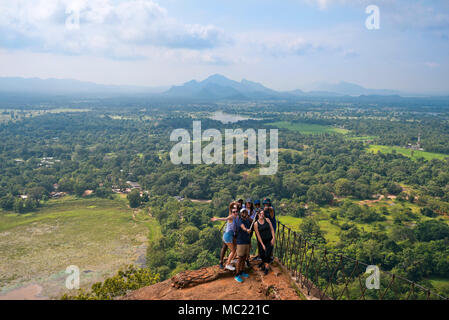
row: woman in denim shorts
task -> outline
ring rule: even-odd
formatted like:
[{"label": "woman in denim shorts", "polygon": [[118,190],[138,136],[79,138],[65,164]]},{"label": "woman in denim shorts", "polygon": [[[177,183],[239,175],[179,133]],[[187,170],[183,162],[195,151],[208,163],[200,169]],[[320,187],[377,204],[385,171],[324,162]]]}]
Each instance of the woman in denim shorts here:
[{"label": "woman in denim shorts", "polygon": [[237,205],[231,205],[230,212],[229,216],[225,218],[221,218],[213,217],[210,221],[225,221],[227,222],[224,234],[223,235],[223,242],[227,245],[230,250],[230,254],[227,260],[227,264],[225,268],[233,272],[236,268],[231,265],[231,263],[235,256],[236,252],[236,245],[234,244],[234,240],[235,220],[238,216],[238,209]]}]

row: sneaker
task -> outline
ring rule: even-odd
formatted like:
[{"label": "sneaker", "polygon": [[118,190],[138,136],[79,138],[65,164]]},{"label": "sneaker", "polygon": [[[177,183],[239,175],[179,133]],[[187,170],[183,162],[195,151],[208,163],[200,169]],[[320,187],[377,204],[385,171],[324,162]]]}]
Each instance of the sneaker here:
[{"label": "sneaker", "polygon": [[264,275],[267,275],[269,271],[269,270],[265,268],[264,273]]},{"label": "sneaker", "polygon": [[220,262],[219,264],[219,268],[222,269],[224,269],[223,263]]},{"label": "sneaker", "polygon": [[237,282],[242,283],[243,281],[243,280],[240,276],[240,275],[236,276],[234,278]]},{"label": "sneaker", "polygon": [[261,260],[260,256],[257,256],[252,259],[254,261],[260,261]]},{"label": "sneaker", "polygon": [[264,267],[264,263],[262,262],[258,264],[258,267],[262,269]]},{"label": "sneaker", "polygon": [[232,271],[235,271],[235,267],[231,266],[233,265],[227,264],[229,265],[226,265],[225,269]]},{"label": "sneaker", "polygon": [[248,278],[249,276],[247,273],[243,272],[242,274],[241,272],[241,276],[245,278]]}]

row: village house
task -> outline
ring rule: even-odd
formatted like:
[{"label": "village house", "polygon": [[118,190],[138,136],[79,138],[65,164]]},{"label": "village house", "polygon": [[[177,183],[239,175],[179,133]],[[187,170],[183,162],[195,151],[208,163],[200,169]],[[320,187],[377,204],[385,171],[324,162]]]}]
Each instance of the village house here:
[{"label": "village house", "polygon": [[139,183],[135,182],[128,181],[126,182],[131,188],[132,189],[141,189],[141,187]]}]

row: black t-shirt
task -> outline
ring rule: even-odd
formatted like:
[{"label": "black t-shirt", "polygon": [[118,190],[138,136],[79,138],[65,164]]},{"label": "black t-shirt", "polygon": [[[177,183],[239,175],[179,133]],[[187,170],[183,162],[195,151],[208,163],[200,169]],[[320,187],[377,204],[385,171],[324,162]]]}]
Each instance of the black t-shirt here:
[{"label": "black t-shirt", "polygon": [[259,223],[259,221],[257,221],[258,226],[258,230],[262,241],[269,241],[273,238],[272,237],[271,229],[269,224],[266,219],[265,222],[262,224]]},{"label": "black t-shirt", "polygon": [[246,220],[244,220],[240,218],[238,218],[237,222],[236,220],[237,230],[237,244],[243,245],[250,244],[250,234],[249,234],[241,228],[242,223],[246,229],[249,229],[251,226],[252,221],[248,219]]}]

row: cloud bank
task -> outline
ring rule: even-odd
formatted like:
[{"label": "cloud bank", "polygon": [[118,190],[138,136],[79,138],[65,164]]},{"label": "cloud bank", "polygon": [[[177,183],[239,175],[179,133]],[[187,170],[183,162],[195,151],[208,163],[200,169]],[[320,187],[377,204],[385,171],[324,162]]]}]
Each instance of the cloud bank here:
[{"label": "cloud bank", "polygon": [[183,24],[170,17],[166,10],[151,0],[116,1],[110,0],[17,0],[13,1],[5,0],[0,0],[0,46],[10,48],[25,48],[40,51],[62,52],[72,54],[98,53],[113,56],[135,56],[140,47],[182,48],[186,49],[201,50],[218,47],[230,41],[222,30],[212,25]]}]

